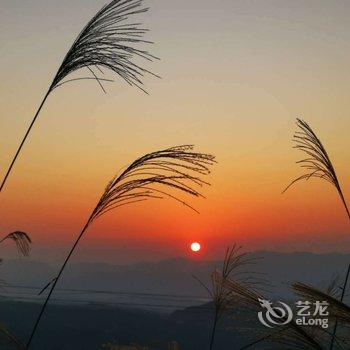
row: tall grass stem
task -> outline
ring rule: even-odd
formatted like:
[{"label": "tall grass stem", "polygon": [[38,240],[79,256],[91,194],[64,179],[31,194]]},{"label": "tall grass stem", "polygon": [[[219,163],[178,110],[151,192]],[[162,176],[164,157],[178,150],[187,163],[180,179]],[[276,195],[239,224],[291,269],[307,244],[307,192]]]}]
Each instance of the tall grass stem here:
[{"label": "tall grass stem", "polygon": [[51,87],[46,94],[39,107],[27,130],[22,140],[8,169],[2,181],[0,188],[0,194],[3,189],[9,176],[24,145],[36,121],[48,97],[51,91]]}]

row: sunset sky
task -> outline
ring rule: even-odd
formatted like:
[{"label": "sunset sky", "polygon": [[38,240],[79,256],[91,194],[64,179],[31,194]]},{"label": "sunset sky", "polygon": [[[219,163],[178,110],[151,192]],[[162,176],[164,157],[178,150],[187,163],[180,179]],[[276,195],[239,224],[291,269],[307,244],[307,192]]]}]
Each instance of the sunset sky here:
[{"label": "sunset sky", "polygon": [[[115,77],[115,83],[106,83],[106,96],[94,81],[71,83],[55,91],[49,98],[0,199],[0,231],[2,235],[17,230],[28,231],[34,242],[32,259],[48,256],[59,258],[72,242],[94,207],[108,181],[123,167],[142,154],[180,144],[195,144],[198,150],[215,154],[218,162],[209,180],[213,186],[202,189],[206,199],[186,199],[200,211],[199,215],[170,200],[155,200],[114,211],[95,223],[86,236],[75,258],[112,259],[116,261],[132,261],[190,255],[188,246],[193,240],[202,243],[201,259],[219,258],[228,244],[239,243],[245,248],[288,251],[350,251],[349,221],[334,188],[324,182],[315,180],[297,185],[284,195],[280,193],[301,171],[294,162],[302,155],[292,148],[291,138],[295,129],[295,117],[302,117],[310,123],[325,145],[333,161],[346,196],[350,200],[350,128],[349,19],[350,3],[346,1],[198,0],[147,0],[152,10],[143,16],[143,22],[152,31],[146,36],[156,43],[148,49],[162,60],[148,66],[163,79],[145,77],[148,96]],[[28,125],[66,52],[86,22],[105,4],[105,0],[2,0],[0,7],[0,114],[0,175],[4,173]]]}]

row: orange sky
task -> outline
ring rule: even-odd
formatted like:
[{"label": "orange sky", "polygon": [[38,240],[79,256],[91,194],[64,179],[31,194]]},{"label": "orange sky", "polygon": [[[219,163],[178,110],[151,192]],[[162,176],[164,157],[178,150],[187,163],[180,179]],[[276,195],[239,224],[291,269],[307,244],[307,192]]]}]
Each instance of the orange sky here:
[{"label": "orange sky", "polygon": [[[305,118],[317,132],[330,153],[346,194],[350,199],[350,149],[348,140],[350,100],[347,95],[350,87],[348,68],[350,54],[347,13],[350,5],[324,1],[296,2],[255,2],[222,0],[218,3],[195,0],[190,4],[184,0],[175,3],[159,0],[149,1],[152,10],[144,20],[152,30],[150,36],[156,43],[151,50],[163,60],[152,65],[152,70],[161,75],[163,79],[146,78],[146,85],[150,95],[145,95],[118,80],[106,87],[108,92],[105,96],[93,81],[66,85],[51,95],[0,199],[0,231],[4,234],[12,230],[21,229],[31,234],[37,248],[45,246],[68,246],[94,207],[106,184],[117,170],[144,153],[180,144],[193,143],[202,151],[216,154],[218,162],[210,178],[211,187],[203,190],[206,200],[188,199],[200,211],[198,215],[168,200],[149,202],[113,212],[94,225],[83,243],[87,246],[124,247],[155,251],[154,256],[186,255],[189,241],[197,240],[203,243],[202,258],[211,258],[222,252],[227,244],[236,242],[250,249],[333,251],[350,251],[347,237],[349,223],[335,191],[328,184],[317,181],[298,185],[282,197],[281,191],[301,170],[293,163],[300,155],[291,148],[291,137],[295,129],[294,120],[297,116]],[[81,8],[81,0],[69,1],[69,14],[66,1],[44,3],[37,1],[27,3],[5,0],[1,10],[0,61],[2,80],[0,87],[0,169],[5,169],[63,56],[82,26],[105,1],[89,1]],[[37,21],[39,7],[45,17]]]}]

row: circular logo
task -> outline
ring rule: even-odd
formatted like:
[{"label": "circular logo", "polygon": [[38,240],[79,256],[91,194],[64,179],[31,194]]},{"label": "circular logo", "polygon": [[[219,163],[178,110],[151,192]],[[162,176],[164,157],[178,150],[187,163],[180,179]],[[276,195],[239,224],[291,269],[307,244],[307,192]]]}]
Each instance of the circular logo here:
[{"label": "circular logo", "polygon": [[259,299],[260,304],[265,310],[265,312],[261,311],[257,314],[260,321],[263,325],[267,327],[272,328],[276,325],[285,325],[291,322],[293,318],[293,313],[291,308],[286,304],[280,301],[278,302],[280,306],[272,306],[272,302],[268,300],[263,299]]}]

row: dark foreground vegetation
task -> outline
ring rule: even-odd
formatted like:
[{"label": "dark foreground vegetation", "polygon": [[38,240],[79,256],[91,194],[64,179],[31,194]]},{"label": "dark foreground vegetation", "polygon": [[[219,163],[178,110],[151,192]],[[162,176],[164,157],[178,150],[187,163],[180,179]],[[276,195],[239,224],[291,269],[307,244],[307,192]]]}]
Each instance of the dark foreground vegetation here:
[{"label": "dark foreground vegetation", "polygon": [[[168,343],[175,340],[179,345],[181,349],[207,349],[210,335],[212,310],[209,305],[181,310],[168,314],[132,309],[120,308],[104,305],[56,305],[50,305],[38,335],[33,344],[33,350],[63,350],[68,349],[95,350],[102,349],[103,344],[109,343],[122,344],[137,343],[147,345],[152,349],[158,350],[167,349]],[[215,349],[238,349],[249,341],[255,332],[250,329],[253,325],[257,326],[256,315],[247,315],[237,308],[234,319],[224,320],[217,334]],[[0,301],[0,313],[9,328],[25,342],[31,331],[33,319],[40,309],[40,304],[26,302]],[[5,349],[2,344],[1,349]]]}]

